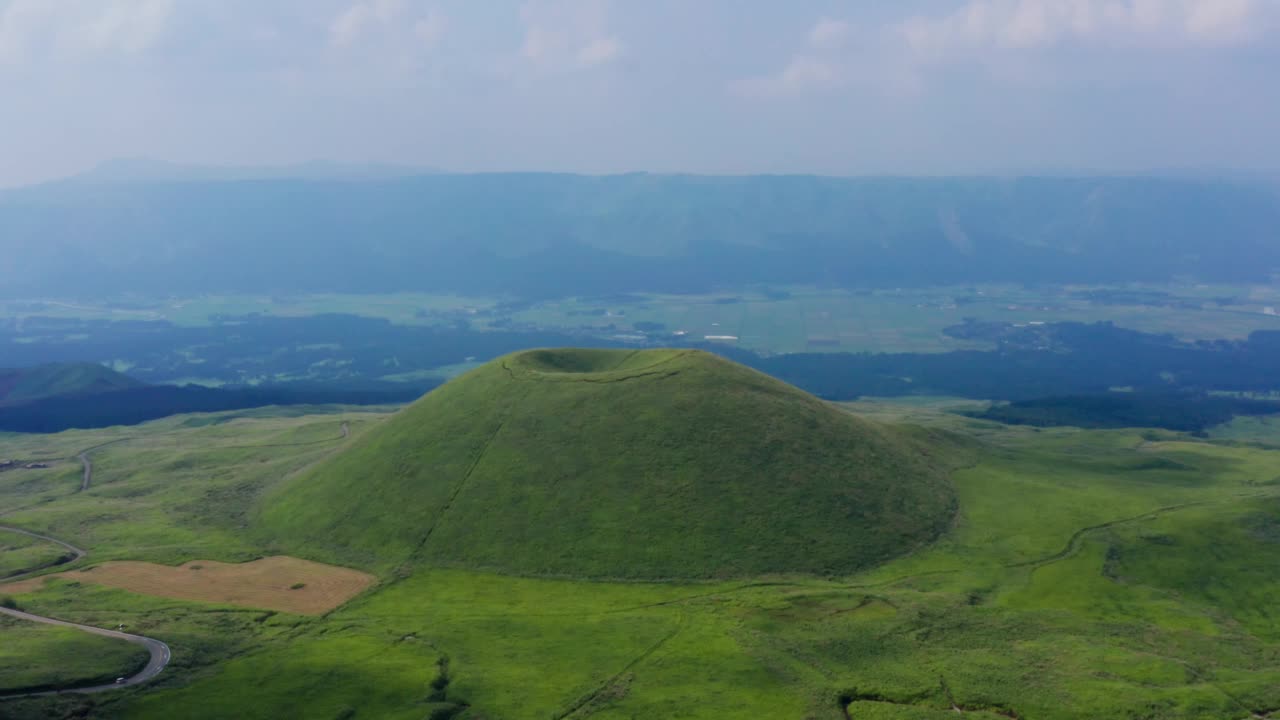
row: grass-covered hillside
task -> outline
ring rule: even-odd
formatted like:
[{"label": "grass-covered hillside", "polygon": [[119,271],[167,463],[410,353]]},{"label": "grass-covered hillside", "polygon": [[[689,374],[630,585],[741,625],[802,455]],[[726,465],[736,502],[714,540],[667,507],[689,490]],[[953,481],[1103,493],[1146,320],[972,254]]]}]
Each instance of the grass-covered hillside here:
[{"label": "grass-covered hillside", "polygon": [[52,363],[33,367],[16,369],[0,369],[0,405],[19,404],[54,397],[72,395],[82,395],[141,387],[141,382],[96,363]]},{"label": "grass-covered hillside", "polygon": [[702,351],[539,350],[502,357],[434,391],[320,466],[291,480],[267,498],[257,517],[258,530],[290,552],[385,570],[407,563],[486,569],[522,574],[641,578],[746,576],[767,573],[847,573],[899,555],[934,539],[950,522],[956,505],[942,456],[902,431],[860,420],[777,380]]},{"label": "grass-covered hillside", "polygon": [[[135,645],[66,628],[37,624],[0,614],[0,695],[15,691],[33,691],[109,683],[117,677],[135,672],[147,663],[147,652]],[[0,704],[0,717],[8,717]]]},{"label": "grass-covered hillside", "polygon": [[[1280,720],[1280,476],[1280,426],[1249,423],[1247,443],[1201,439],[1163,430],[1089,430],[1005,425],[946,412],[955,399],[859,402],[848,407],[862,417],[935,429],[967,440],[963,469],[951,473],[959,509],[943,536],[922,549],[855,574],[651,582],[522,577],[464,569],[415,567],[409,576],[381,582],[324,615],[302,614],[266,603],[179,599],[166,589],[208,581],[182,578],[275,554],[251,528],[259,499],[400,421],[400,415],[349,409],[311,416],[292,408],[168,418],[137,427],[0,437],[0,456],[48,460],[50,468],[0,472],[0,524],[56,537],[88,551],[81,560],[48,568],[51,578],[0,582],[0,591],[29,613],[154,637],[170,645],[173,661],[150,682],[104,693],[0,700],[5,720],[372,718],[392,720],[666,720],[1095,720]],[[75,685],[128,672],[133,646],[91,649],[52,627],[0,626],[0,689]],[[118,587],[103,582],[114,561],[167,564],[162,585]],[[89,447],[95,472],[86,490],[76,455]],[[642,372],[642,357],[613,372]]]}]

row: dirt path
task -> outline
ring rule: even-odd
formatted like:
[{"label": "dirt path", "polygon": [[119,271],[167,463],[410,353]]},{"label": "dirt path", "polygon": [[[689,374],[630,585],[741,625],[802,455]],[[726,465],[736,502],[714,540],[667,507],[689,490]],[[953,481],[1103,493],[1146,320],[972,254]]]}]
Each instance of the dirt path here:
[{"label": "dirt path", "polygon": [[151,655],[147,665],[135,674],[115,683],[95,686],[36,692],[20,692],[0,694],[0,699],[49,696],[70,693],[96,693],[141,684],[158,675],[167,665],[171,658],[170,648],[164,642],[151,638],[64,621],[6,608],[0,608],[0,613],[24,620],[75,629],[101,636],[119,639],[139,645],[147,649]]},{"label": "dirt path", "polygon": [[88,491],[92,477],[92,463],[89,459],[86,453],[81,453],[78,457],[83,466],[82,482],[80,492]]},{"label": "dirt path", "polygon": [[501,419],[488,437],[480,447],[458,483],[439,512],[434,522],[429,526],[414,550],[409,558],[420,558],[437,528],[441,526],[455,502],[469,482],[476,469],[484,458],[489,449],[504,427],[511,412],[513,406],[527,395],[527,390],[525,395],[510,400]]},{"label": "dirt path", "polygon": [[673,628],[653,645],[649,647],[638,656],[629,661],[624,667],[599,686],[577,700],[564,710],[553,715],[553,720],[568,720],[591,706],[600,696],[619,684],[632,669],[650,657],[678,634],[684,626],[684,615],[679,613]]}]

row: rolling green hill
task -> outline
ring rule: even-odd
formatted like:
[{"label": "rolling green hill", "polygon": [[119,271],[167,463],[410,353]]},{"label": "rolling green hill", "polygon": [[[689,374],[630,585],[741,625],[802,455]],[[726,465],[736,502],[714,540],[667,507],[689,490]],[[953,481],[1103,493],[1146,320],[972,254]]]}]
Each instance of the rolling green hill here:
[{"label": "rolling green hill", "polygon": [[0,369],[0,405],[14,405],[58,396],[91,394],[142,387],[144,383],[95,363],[54,363],[34,367],[15,369]]},{"label": "rolling green hill", "polygon": [[847,573],[894,557],[935,538],[951,521],[956,501],[940,456],[904,431],[858,419],[768,376],[701,351],[536,350],[505,356],[448,383],[357,440],[348,450],[275,490],[258,511],[258,529],[293,552],[385,570],[407,563],[487,569],[522,574],[641,578],[724,577],[771,573]]},{"label": "rolling green hill", "polygon": [[[118,624],[171,645],[173,662],[150,683],[116,692],[0,700],[2,718],[188,719],[369,718],[392,720],[619,720],[681,718],[688,720],[1001,720],[1008,719],[1280,720],[1280,476],[1280,435],[1254,428],[1267,444],[1210,442],[1169,431],[1013,427],[952,414],[953,400],[862,403],[855,407],[868,416],[946,430],[938,436],[918,436],[939,457],[967,466],[950,474],[960,510],[942,538],[916,551],[848,577],[766,576],[717,582],[652,582],[530,577],[418,565],[321,616],[171,598],[105,586],[92,567],[115,559],[157,563],[238,562],[276,553],[251,525],[259,493],[322,462],[359,450],[407,416],[349,409],[299,417],[293,408],[172,418],[133,428],[40,435],[0,434],[0,457],[70,456],[91,446],[95,473],[89,491],[80,491],[80,469],[68,461],[44,470],[0,473],[0,508],[5,524],[49,534],[90,550],[68,575],[0,588],[27,612],[102,627]],[[1,687],[118,677],[129,658],[49,627],[0,627]],[[613,388],[651,383],[655,371],[680,370],[636,394],[649,409],[663,384],[694,374],[698,356],[587,355],[537,355],[509,365],[508,387],[529,402],[522,383],[534,375],[547,384],[608,380]],[[361,508],[376,488],[357,467],[346,480],[345,507]],[[473,535],[492,532],[510,518],[470,514]],[[760,381],[753,392],[795,392],[749,373],[733,382]],[[501,377],[465,391],[501,395]],[[410,501],[389,508],[374,525],[396,521]],[[333,551],[354,533],[343,527],[325,546]],[[739,368],[702,367],[720,379]],[[500,445],[515,421],[506,422],[492,444]],[[448,519],[426,547],[444,537]],[[691,548],[708,536],[688,534]]]}]

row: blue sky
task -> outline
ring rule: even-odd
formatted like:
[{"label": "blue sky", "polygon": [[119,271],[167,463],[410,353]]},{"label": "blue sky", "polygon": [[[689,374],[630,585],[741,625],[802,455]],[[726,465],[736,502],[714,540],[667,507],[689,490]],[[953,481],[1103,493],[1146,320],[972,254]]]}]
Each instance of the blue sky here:
[{"label": "blue sky", "polygon": [[63,176],[116,156],[146,156],[186,162],[230,164],[286,163],[315,159],[431,165],[453,170],[660,171],[722,173],[941,174],[1053,169],[1127,171],[1181,167],[1280,168],[1280,80],[1280,0],[808,0],[164,0],[0,0],[0,186]]}]

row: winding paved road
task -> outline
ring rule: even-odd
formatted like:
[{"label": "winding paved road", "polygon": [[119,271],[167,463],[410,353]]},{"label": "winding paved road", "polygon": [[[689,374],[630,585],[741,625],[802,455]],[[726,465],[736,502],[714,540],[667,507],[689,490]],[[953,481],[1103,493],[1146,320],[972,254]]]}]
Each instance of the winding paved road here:
[{"label": "winding paved road", "polygon": [[24,620],[76,629],[93,634],[122,640],[143,646],[150,652],[150,658],[147,664],[142,670],[120,682],[94,686],[37,692],[20,692],[0,695],[0,699],[47,696],[70,693],[96,693],[144,683],[159,674],[167,665],[171,658],[170,648],[164,642],[151,638],[64,621],[6,608],[0,608],[0,613]]},{"label": "winding paved road", "polygon": [[[87,551],[58,539],[19,528],[4,525],[0,525],[0,531],[16,533],[59,545],[65,548],[76,556],[72,559],[55,564],[61,565],[76,561],[85,556]],[[10,582],[25,578],[40,572],[52,566],[46,565],[16,575],[5,578],[1,582]]]},{"label": "winding paved road", "polygon": [[[124,640],[145,647],[150,653],[149,661],[143,669],[119,682],[104,685],[37,692],[0,693],[0,700],[18,698],[47,696],[70,693],[96,693],[141,684],[158,675],[167,665],[171,658],[171,652],[167,644],[160,640],[36,615],[18,610],[0,607],[0,613],[23,620],[76,629],[96,635]],[[60,545],[75,554],[74,561],[86,556],[87,551],[59,539],[11,526],[0,526],[0,531],[13,532]],[[87,454],[97,448],[90,448],[77,455],[84,467],[81,491],[88,489],[92,479],[92,464]],[[44,571],[49,565],[4,580],[0,585],[2,591],[4,584]]]},{"label": "winding paved road", "polygon": [[[101,636],[119,639],[143,646],[150,652],[149,662],[142,670],[120,682],[103,685],[36,692],[0,693],[0,700],[18,698],[47,696],[70,693],[96,693],[140,684],[148,681],[160,673],[171,660],[171,652],[167,644],[160,640],[36,615],[18,610],[0,607],[0,613],[23,620],[76,629]],[[0,530],[24,535],[59,545],[76,555],[68,563],[85,557],[87,551],[59,539],[15,527],[0,525]],[[123,438],[86,449],[76,456],[84,466],[80,493],[88,490],[92,480],[93,466],[88,454],[93,450],[130,439]],[[4,584],[28,577],[51,567],[47,565],[0,581],[0,591]],[[350,437],[349,423],[345,421],[341,424],[339,441]]]}]

